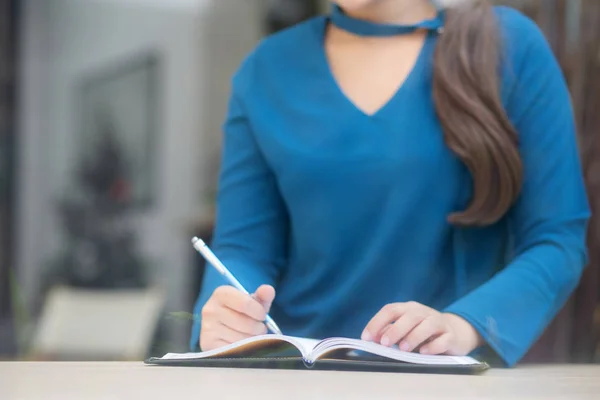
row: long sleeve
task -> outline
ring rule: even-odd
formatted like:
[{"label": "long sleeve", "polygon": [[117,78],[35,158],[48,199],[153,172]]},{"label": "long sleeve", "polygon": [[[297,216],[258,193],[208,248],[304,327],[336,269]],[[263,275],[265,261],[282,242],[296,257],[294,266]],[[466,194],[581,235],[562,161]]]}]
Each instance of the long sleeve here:
[{"label": "long sleeve", "polygon": [[570,96],[559,66],[541,32],[527,20],[526,27],[519,35],[521,40],[527,41],[519,55],[519,63],[515,65],[516,79],[508,101],[507,112],[519,134],[521,155],[524,165],[524,180],[521,194],[509,214],[514,249],[512,261],[489,281],[461,298],[445,310],[463,317],[475,327],[494,351],[511,367],[520,360],[562,307],[577,285],[586,262],[585,240],[589,210],[579,159]]},{"label": "long sleeve", "polygon": [[[246,115],[243,105],[235,89],[229,104],[228,114],[224,127],[223,152],[218,194],[216,224],[212,246],[214,252],[251,293],[262,284],[275,284],[286,258],[287,225],[287,214],[273,174],[262,154]],[[200,319],[201,310],[215,288],[228,283],[212,268],[207,265],[200,294],[194,309],[195,321],[192,331],[190,345],[192,349],[197,349],[200,329]]]}]

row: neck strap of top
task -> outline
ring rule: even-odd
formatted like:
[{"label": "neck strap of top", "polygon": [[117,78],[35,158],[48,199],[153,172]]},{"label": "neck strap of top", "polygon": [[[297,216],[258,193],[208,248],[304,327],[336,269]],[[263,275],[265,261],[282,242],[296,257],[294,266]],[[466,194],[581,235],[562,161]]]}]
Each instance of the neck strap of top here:
[{"label": "neck strap of top", "polygon": [[339,28],[359,36],[393,36],[412,33],[419,29],[423,29],[436,32],[440,35],[443,31],[444,23],[444,11],[440,9],[436,17],[413,24],[402,25],[390,24],[381,24],[352,17],[344,13],[342,9],[336,4],[334,4],[331,12],[330,19],[333,24]]}]

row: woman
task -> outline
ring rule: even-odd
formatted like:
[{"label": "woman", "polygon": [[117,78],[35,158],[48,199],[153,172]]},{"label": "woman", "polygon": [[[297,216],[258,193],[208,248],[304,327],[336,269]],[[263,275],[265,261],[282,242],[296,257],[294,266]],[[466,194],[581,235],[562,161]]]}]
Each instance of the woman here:
[{"label": "woman", "polygon": [[489,1],[453,1],[450,8],[437,7],[428,0],[336,0],[330,15],[313,19],[265,39],[245,61],[234,78],[229,113],[224,128],[224,149],[213,250],[244,284],[256,291],[253,297],[243,295],[226,284],[209,268],[195,312],[202,315],[192,334],[192,346],[208,350],[266,331],[263,319],[268,311],[285,334],[316,338],[335,336],[357,337],[422,353],[464,355],[489,345],[509,367],[519,361],[575,289],[586,261],[585,236],[589,212],[578,156],[569,94],[556,60],[536,25],[514,9],[490,6]]}]

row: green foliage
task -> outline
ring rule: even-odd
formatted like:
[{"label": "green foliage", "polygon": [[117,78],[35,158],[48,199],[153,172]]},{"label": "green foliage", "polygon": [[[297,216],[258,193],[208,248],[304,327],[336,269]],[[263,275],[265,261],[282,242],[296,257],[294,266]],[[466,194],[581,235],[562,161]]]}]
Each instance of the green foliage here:
[{"label": "green foliage", "polygon": [[16,276],[11,268],[9,271],[9,289],[12,307],[12,313],[14,317],[14,323],[19,356],[25,356],[28,354],[34,330],[33,331],[34,325],[30,314],[25,303],[24,297]]},{"label": "green foliage", "polygon": [[199,315],[195,315],[191,313],[180,311],[176,312],[172,312],[168,313],[167,318],[169,319],[176,320],[195,321],[193,322],[201,320]]}]

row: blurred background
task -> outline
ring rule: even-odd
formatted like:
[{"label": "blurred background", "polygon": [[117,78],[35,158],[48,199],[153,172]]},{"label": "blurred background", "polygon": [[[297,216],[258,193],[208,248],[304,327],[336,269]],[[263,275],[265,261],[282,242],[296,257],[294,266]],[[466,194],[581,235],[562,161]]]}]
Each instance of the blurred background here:
[{"label": "blurred background", "polygon": [[[192,308],[201,284],[204,264],[189,242],[194,234],[210,240],[220,153],[221,125],[225,114],[231,75],[262,37],[328,10],[327,0],[0,0],[0,359],[68,359],[103,360],[134,359],[176,351],[187,351]],[[583,164],[594,214],[600,203],[600,0],[508,0],[495,2],[515,6],[537,21],[547,36],[569,82],[576,113]],[[600,362],[600,222],[595,215],[589,229],[590,263],[575,294],[525,360],[529,362]]]}]

